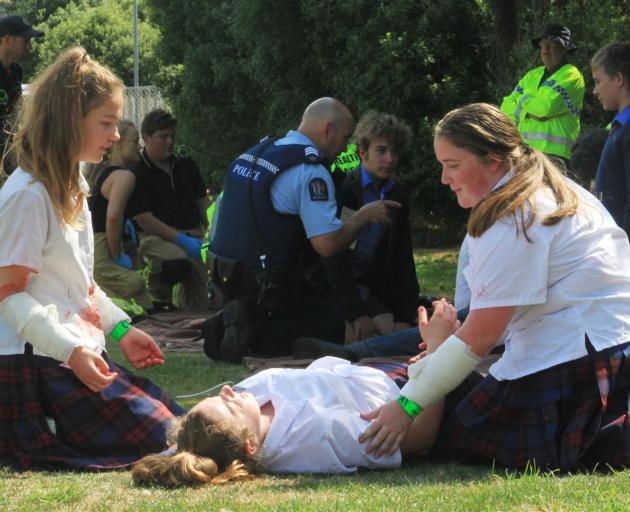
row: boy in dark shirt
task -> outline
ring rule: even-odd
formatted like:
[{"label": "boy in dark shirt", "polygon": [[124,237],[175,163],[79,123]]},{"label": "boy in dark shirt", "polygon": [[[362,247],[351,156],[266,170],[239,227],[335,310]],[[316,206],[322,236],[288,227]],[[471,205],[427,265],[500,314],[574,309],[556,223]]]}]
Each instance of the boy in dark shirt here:
[{"label": "boy in dark shirt", "polygon": [[595,84],[594,93],[607,111],[615,111],[616,115],[611,123],[609,135],[603,150],[596,175],[595,192],[614,219],[630,236],[630,46],[630,42],[620,42],[610,44],[598,50],[591,60],[592,73]]}]

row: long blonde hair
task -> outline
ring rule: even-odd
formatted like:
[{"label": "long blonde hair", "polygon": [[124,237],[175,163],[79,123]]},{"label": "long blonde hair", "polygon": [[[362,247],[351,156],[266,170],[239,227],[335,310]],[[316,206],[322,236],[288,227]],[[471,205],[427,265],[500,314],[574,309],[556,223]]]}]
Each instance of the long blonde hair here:
[{"label": "long blonde hair", "polygon": [[67,50],[42,72],[30,86],[31,94],[24,99],[18,114],[17,129],[13,144],[18,165],[37,180],[43,183],[49,195],[53,207],[65,223],[73,224],[82,209],[85,197],[80,187],[79,159],[84,137],[82,120],[92,110],[98,107],[123,88],[123,83],[109,70],[91,59],[83,48],[78,47]]},{"label": "long blonde hair", "polygon": [[140,460],[132,469],[132,477],[135,485],[157,485],[171,488],[209,483],[218,484],[254,478],[252,472],[260,470],[260,461],[255,457],[247,454],[244,449],[245,441],[249,435],[248,431],[207,417],[196,411],[192,411],[175,421],[169,432],[169,441],[177,443],[177,452],[173,455],[149,455]]},{"label": "long blonde hair", "polygon": [[546,226],[554,225],[564,217],[576,215],[578,205],[578,197],[566,182],[562,172],[552,161],[539,151],[530,147],[524,143],[514,123],[495,106],[484,103],[474,103],[450,112],[435,126],[434,137],[443,137],[456,146],[468,150],[481,159],[498,158],[505,162],[507,168],[512,170],[512,176],[503,186],[499,187],[486,196],[471,212],[468,223],[468,231],[472,237],[479,237],[496,222],[501,219],[510,216],[514,218],[518,231],[520,229],[528,240],[527,229],[534,223],[536,216],[536,203],[531,201],[532,196],[542,187],[549,187],[555,198],[558,209],[542,218],[542,224]]}]

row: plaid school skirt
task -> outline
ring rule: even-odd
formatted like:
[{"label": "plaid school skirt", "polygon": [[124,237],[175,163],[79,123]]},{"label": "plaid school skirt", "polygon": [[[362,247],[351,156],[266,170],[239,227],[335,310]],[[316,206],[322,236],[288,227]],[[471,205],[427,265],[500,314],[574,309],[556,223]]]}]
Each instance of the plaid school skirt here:
[{"label": "plaid school skirt", "polygon": [[589,355],[512,381],[498,381],[489,375],[483,379],[475,373],[461,386],[470,390],[457,402],[447,399],[440,435],[432,451],[432,456],[468,463],[495,463],[504,467],[517,469],[526,467],[529,462],[539,468],[570,470],[628,466],[630,461],[630,342],[595,353],[590,341],[586,340]]},{"label": "plaid school skirt", "polygon": [[70,368],[51,358],[27,353],[23,355],[0,356],[0,465],[8,465],[16,469],[58,469],[107,470],[127,467],[145,455],[163,450],[166,445],[166,431],[171,419],[186,412],[166,394],[149,380],[135,375],[114,363],[103,353],[110,370],[119,374],[115,381],[101,392],[92,392],[78,380]]}]

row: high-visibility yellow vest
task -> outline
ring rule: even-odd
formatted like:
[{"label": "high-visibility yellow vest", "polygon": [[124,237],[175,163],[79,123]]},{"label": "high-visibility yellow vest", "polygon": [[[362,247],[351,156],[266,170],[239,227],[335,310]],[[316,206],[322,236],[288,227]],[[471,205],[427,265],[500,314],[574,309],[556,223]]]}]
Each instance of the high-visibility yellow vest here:
[{"label": "high-visibility yellow vest", "polygon": [[215,231],[216,227],[218,208],[223,196],[223,190],[217,196],[212,204],[208,208],[206,213],[208,221],[208,228],[202,241],[201,252],[201,257],[204,264],[207,258],[207,253]]},{"label": "high-visibility yellow vest", "polygon": [[339,155],[331,167],[331,172],[335,172],[339,170],[345,173],[351,172],[358,167],[360,163],[360,159],[357,150],[356,144],[348,144],[346,150]]},{"label": "high-visibility yellow vest", "polygon": [[571,149],[580,132],[580,114],[582,109],[585,88],[583,76],[577,68],[570,64],[566,64],[540,83],[545,70],[544,65],[529,71],[518,83],[512,93],[504,98],[500,108],[506,114],[515,122],[524,141],[531,146],[547,154],[560,156],[569,159],[571,154]]}]

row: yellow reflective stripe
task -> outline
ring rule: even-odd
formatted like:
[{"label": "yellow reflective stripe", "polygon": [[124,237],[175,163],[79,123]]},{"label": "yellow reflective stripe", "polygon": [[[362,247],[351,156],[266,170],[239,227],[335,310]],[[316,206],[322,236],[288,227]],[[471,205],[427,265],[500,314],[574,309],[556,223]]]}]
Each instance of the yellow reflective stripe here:
[{"label": "yellow reflective stripe", "polygon": [[118,307],[127,313],[131,316],[137,316],[145,314],[144,308],[136,303],[134,299],[127,300],[119,298],[111,298],[110,296],[110,300]]},{"label": "yellow reflective stripe", "polygon": [[524,140],[542,140],[553,143],[563,145],[570,147],[575,143],[569,138],[553,135],[543,132],[524,132],[521,134]]}]

